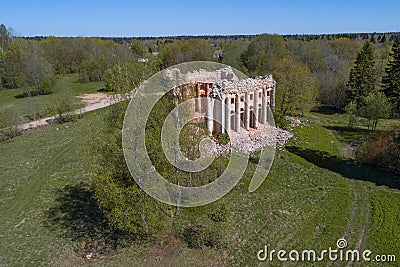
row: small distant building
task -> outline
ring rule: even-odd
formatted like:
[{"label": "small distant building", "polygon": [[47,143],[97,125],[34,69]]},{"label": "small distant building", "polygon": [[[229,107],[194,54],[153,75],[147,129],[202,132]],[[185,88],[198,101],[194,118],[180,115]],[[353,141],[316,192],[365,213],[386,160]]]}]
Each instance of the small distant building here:
[{"label": "small distant building", "polygon": [[[175,95],[184,95],[186,99],[196,97],[195,105],[192,112],[205,114],[207,127],[210,134],[230,133],[231,129],[239,133],[242,127],[247,131],[251,128],[257,129],[259,124],[267,124],[269,114],[268,109],[273,110],[275,105],[275,95],[276,83],[271,74],[239,80],[231,68],[229,67],[211,72],[201,70],[191,73],[181,74],[179,69],[173,69],[168,73],[170,79],[177,79],[183,82],[175,86],[173,91]],[[193,89],[187,89],[187,84],[191,84]]]}]

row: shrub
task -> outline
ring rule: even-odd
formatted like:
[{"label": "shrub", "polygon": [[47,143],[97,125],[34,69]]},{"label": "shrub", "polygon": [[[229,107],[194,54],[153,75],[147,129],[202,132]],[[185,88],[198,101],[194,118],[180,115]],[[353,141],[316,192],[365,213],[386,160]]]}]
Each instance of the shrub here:
[{"label": "shrub", "polygon": [[188,247],[193,248],[201,248],[205,246],[209,247],[222,248],[226,247],[229,243],[231,230],[230,225],[230,212],[226,205],[221,204],[211,211],[207,213],[207,218],[200,218],[198,222],[194,224],[190,224],[184,229],[183,234],[183,240],[187,243]]},{"label": "shrub", "polygon": [[358,111],[356,102],[355,101],[351,101],[345,108],[345,111],[348,118],[348,122],[349,126],[354,125],[356,123],[357,119],[357,111]]},{"label": "shrub", "polygon": [[208,247],[223,248],[227,246],[229,240],[230,232],[227,223],[211,223],[198,223],[194,225],[190,225],[184,230],[183,235],[183,239],[187,244],[189,248],[201,248],[205,246]]},{"label": "shrub", "polygon": [[16,110],[10,107],[5,107],[0,110],[0,142],[13,138],[19,135],[21,132],[18,126],[21,122],[21,118]]},{"label": "shrub", "polygon": [[276,126],[282,129],[286,130],[290,130],[290,122],[286,119],[282,113],[278,112],[273,112],[275,123]]},{"label": "shrub", "polygon": [[368,164],[374,165],[395,171],[400,173],[400,131],[399,130],[395,131],[390,131],[375,135],[374,137],[370,138],[363,143],[360,148],[357,155],[358,159]]},{"label": "shrub", "polygon": [[222,133],[224,134],[219,134],[217,137],[217,142],[222,145],[225,145],[229,143],[230,141],[229,135],[226,133]]},{"label": "shrub", "polygon": [[209,213],[208,216],[213,222],[228,222],[230,215],[230,210],[225,206],[227,205],[219,205],[215,211]]},{"label": "shrub", "polygon": [[56,97],[55,95],[53,102],[49,108],[49,112],[51,113],[55,113],[56,117],[55,122],[60,123],[71,121],[76,119],[76,117],[73,113],[73,97],[71,93],[67,90],[66,90]]}]

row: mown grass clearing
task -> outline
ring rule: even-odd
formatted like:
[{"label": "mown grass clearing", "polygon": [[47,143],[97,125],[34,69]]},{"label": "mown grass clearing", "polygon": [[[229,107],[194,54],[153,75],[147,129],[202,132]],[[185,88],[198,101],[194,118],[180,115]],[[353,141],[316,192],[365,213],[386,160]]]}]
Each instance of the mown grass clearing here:
[{"label": "mown grass clearing", "polygon": [[[22,117],[24,122],[30,121],[27,117],[35,113],[42,115],[46,114],[50,116],[48,108],[55,99],[66,90],[71,94],[71,97],[78,96],[87,93],[95,93],[104,87],[102,82],[82,83],[78,81],[78,77],[75,73],[66,75],[58,76],[52,94],[21,98],[16,98],[17,95],[21,94],[25,88],[9,89],[0,90],[0,108],[5,107],[12,108],[12,110]],[[78,108],[80,100],[79,98],[74,98],[76,108]]]}]

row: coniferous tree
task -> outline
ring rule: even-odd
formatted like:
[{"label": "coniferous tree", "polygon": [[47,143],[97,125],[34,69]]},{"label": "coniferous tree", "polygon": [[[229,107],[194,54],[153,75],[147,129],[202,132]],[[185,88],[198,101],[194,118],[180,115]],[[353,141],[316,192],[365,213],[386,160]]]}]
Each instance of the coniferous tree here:
[{"label": "coniferous tree", "polygon": [[381,82],[383,90],[385,94],[389,99],[396,107],[400,111],[400,40],[398,40],[393,43],[391,54],[391,58],[385,70],[386,71],[386,75],[382,77],[382,82]]},{"label": "coniferous tree", "polygon": [[346,89],[348,100],[349,102],[355,100],[358,106],[360,105],[360,98],[366,96],[370,93],[374,91],[375,76],[375,72],[373,52],[371,46],[370,42],[367,41],[364,45],[361,50],[357,55],[354,66],[351,70],[348,83],[347,84],[347,91]]}]

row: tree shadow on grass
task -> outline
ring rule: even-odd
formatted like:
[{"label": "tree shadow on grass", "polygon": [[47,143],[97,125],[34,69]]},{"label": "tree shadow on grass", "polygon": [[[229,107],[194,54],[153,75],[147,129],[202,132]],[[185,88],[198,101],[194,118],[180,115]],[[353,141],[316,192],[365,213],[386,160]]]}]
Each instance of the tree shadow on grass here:
[{"label": "tree shadow on grass", "polygon": [[82,183],[74,185],[68,185],[61,189],[57,189],[57,197],[54,206],[49,209],[46,213],[46,220],[44,224],[51,229],[58,232],[60,237],[69,239],[78,243],[78,252],[83,253],[93,251],[100,253],[115,249],[122,246],[128,242],[133,240],[133,236],[127,234],[117,230],[112,229],[107,222],[106,218],[97,205],[93,196],[93,192],[89,185]]},{"label": "tree shadow on grass", "polygon": [[338,114],[343,114],[343,111],[339,109],[334,107],[324,106],[317,106],[319,107],[315,107],[310,111],[313,112],[314,112],[327,115]]},{"label": "tree shadow on grass", "polygon": [[349,143],[360,138],[370,135],[372,133],[370,130],[356,127],[344,126],[334,126],[331,125],[327,126],[322,126],[327,129],[338,132],[338,138],[345,141]]},{"label": "tree shadow on grass", "polygon": [[337,173],[349,179],[360,180],[366,181],[374,183],[379,186],[384,185],[396,189],[400,189],[400,175],[389,172],[350,160],[343,159],[333,156],[326,152],[314,150],[306,149],[294,146],[287,146],[286,148],[291,152],[322,168],[328,169]]}]

